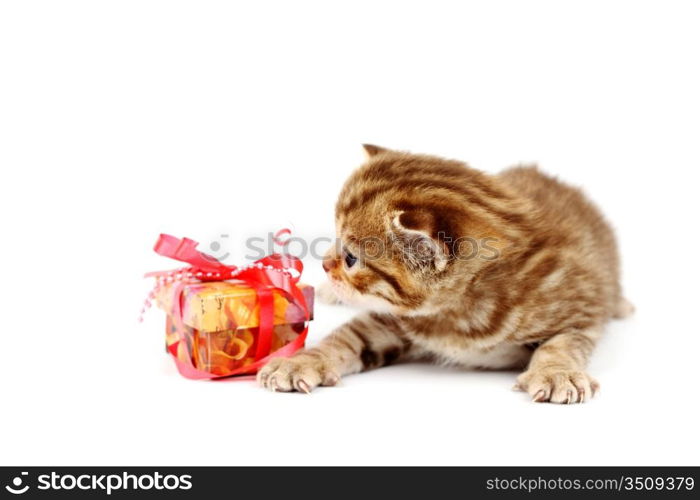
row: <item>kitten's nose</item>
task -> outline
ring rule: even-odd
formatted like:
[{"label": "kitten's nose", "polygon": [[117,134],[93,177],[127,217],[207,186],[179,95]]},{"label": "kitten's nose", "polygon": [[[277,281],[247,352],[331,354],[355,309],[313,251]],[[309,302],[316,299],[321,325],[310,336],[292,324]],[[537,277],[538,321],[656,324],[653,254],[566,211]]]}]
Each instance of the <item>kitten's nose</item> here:
[{"label": "kitten's nose", "polygon": [[336,267],[337,265],[336,259],[332,258],[324,258],[322,262],[322,266],[325,272],[328,272]]}]

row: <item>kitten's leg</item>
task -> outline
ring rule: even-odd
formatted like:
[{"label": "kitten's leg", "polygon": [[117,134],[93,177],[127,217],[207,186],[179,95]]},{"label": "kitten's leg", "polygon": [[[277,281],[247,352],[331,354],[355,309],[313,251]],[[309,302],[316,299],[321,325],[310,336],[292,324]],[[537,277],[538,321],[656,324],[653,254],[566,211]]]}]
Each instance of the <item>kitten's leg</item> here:
[{"label": "kitten's leg", "polygon": [[585,329],[573,329],[559,333],[542,343],[533,354],[527,370],[518,377],[516,387],[529,393],[535,402],[572,403],[584,402],[592,397],[599,387],[598,383],[584,371],[589,357],[601,333],[601,327],[594,327]]},{"label": "kitten's leg", "polygon": [[411,347],[410,342],[406,340],[396,319],[391,316],[372,313],[359,316],[338,328],[327,337],[316,347],[301,351],[290,358],[274,358],[258,372],[258,381],[262,386],[275,391],[298,391],[307,392],[319,385],[335,385],[341,376],[375,368],[389,364],[406,355]]}]

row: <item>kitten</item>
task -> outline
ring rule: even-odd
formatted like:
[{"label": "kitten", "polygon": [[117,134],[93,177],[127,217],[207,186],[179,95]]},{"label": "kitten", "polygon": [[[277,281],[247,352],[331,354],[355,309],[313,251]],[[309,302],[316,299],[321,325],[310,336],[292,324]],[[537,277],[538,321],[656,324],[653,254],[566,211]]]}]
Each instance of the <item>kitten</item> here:
[{"label": "kitten", "polygon": [[348,178],[336,205],[336,224],[340,247],[331,249],[322,262],[331,284],[321,295],[333,294],[343,303],[366,306],[369,310],[334,331],[317,346],[300,352],[288,359],[273,359],[258,374],[260,384],[274,391],[308,391],[319,385],[335,385],[341,376],[405,360],[426,359],[473,368],[525,368],[515,384],[538,402],[575,403],[591,399],[599,385],[584,369],[607,319],[631,314],[631,305],[621,296],[618,255],[613,231],[595,206],[580,191],[538,171],[536,167],[515,167],[490,176],[459,162],[364,145],[369,159]]}]

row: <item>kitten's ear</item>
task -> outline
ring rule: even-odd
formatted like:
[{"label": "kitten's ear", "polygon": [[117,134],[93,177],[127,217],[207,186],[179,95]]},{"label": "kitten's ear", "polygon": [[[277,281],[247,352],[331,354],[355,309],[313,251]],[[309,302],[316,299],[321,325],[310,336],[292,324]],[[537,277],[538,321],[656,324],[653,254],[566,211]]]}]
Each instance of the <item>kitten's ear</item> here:
[{"label": "kitten's ear", "polygon": [[427,211],[417,210],[399,212],[392,218],[392,225],[393,233],[403,252],[409,264],[419,267],[433,266],[437,271],[441,271],[446,267],[449,256],[447,246],[437,236],[437,223],[433,214]]},{"label": "kitten's ear", "polygon": [[368,158],[371,158],[381,153],[389,151],[387,148],[385,148],[378,146],[370,144],[362,144],[362,146]]}]

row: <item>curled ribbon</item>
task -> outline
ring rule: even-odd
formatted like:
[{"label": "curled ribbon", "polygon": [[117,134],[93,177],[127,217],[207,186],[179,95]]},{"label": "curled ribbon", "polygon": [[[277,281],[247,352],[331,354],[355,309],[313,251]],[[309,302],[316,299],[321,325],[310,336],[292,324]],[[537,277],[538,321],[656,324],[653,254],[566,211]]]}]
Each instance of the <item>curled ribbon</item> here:
[{"label": "curled ribbon", "polygon": [[[186,284],[199,282],[222,281],[232,279],[243,281],[256,291],[259,303],[259,320],[257,346],[253,363],[235,370],[225,376],[252,374],[274,357],[287,357],[303,347],[307,334],[310,316],[304,295],[297,286],[303,267],[301,260],[296,257],[285,254],[272,254],[244,267],[225,265],[213,257],[197,250],[198,243],[188,238],[181,239],[162,233],[154,246],[154,251],[160,255],[186,263],[191,266],[173,270],[146,273],[145,277],[154,277],[160,282],[172,283],[173,302],[172,313],[173,320],[180,335],[185,331],[182,317],[183,297],[182,293]],[[270,353],[274,323],[273,293],[276,290],[284,294],[289,301],[301,308],[306,325],[303,331],[291,342],[272,353]],[[185,362],[177,357],[177,350],[182,338],[167,347],[173,357],[179,372],[185,377],[193,379],[204,379],[223,378],[195,367],[190,356]],[[283,229],[274,236],[289,234],[289,230]],[[155,289],[148,298],[153,298]]]}]

